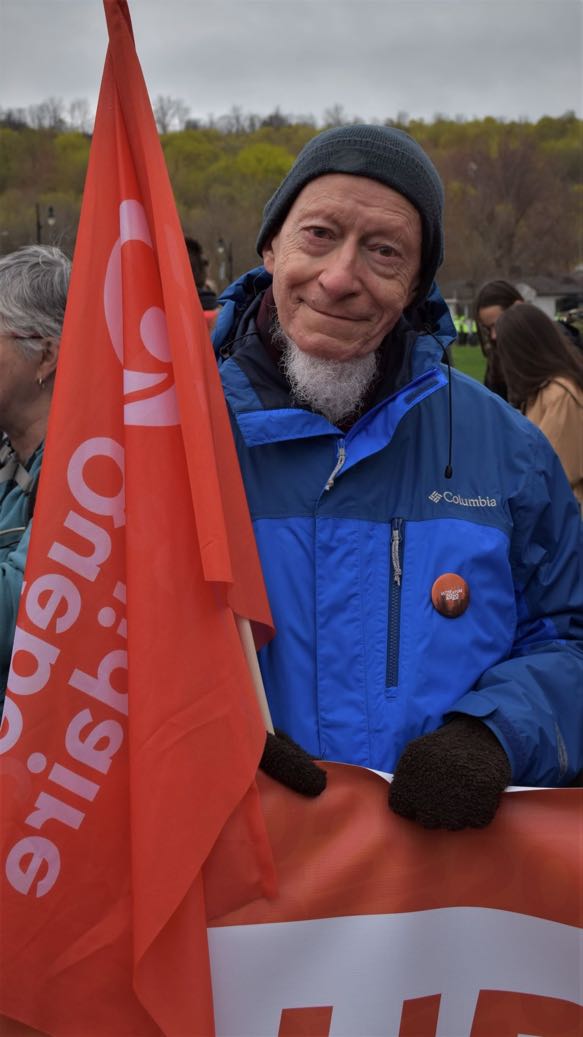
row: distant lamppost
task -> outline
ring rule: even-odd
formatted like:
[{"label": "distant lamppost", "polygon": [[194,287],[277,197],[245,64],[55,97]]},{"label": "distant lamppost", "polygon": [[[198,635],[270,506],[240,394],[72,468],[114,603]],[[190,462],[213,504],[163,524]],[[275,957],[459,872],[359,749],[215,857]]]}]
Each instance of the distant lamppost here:
[{"label": "distant lamppost", "polygon": [[[40,207],[39,203],[35,203],[36,221],[36,240],[38,244],[42,244],[42,236],[43,224],[41,221]],[[54,226],[56,222],[53,206],[49,205],[47,208],[46,224],[50,229]]]},{"label": "distant lamppost", "polygon": [[226,243],[221,235],[217,240],[216,250],[218,261],[218,279],[220,287],[231,282],[233,278],[233,258],[232,243]]}]

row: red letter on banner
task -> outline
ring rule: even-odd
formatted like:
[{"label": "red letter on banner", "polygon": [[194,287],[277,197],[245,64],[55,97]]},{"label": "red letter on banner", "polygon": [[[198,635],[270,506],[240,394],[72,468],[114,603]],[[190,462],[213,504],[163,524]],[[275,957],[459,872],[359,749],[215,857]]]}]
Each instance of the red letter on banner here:
[{"label": "red letter on banner", "polygon": [[403,1004],[399,1033],[399,1037],[435,1037],[441,998],[440,994],[405,1000]]},{"label": "red letter on banner", "polygon": [[317,1006],[319,1007],[291,1008],[282,1010],[278,1033],[278,1037],[329,1037],[333,1006]]},{"label": "red letter on banner", "polygon": [[470,1037],[490,1037],[494,1034],[498,1037],[515,1037],[523,1033],[538,1037],[570,1037],[583,1032],[583,1007],[565,1000],[534,995],[502,991],[484,990],[480,992]]}]

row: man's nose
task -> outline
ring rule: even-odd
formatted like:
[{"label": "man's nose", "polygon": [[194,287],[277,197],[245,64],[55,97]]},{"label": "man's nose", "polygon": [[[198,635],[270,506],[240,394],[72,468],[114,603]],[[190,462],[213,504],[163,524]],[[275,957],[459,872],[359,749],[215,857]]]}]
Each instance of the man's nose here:
[{"label": "man's nose", "polygon": [[318,279],[321,285],[330,297],[339,298],[357,293],[360,289],[360,270],[361,258],[357,244],[350,241],[346,241],[337,245],[326,257]]}]

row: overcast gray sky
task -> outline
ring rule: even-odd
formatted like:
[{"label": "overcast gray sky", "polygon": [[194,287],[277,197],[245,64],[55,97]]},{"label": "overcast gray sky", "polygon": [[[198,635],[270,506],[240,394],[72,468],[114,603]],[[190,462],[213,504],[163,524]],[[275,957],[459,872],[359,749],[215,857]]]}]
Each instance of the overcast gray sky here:
[{"label": "overcast gray sky", "polygon": [[[545,114],[556,116],[571,109],[582,115],[583,0],[205,0],[129,0],[136,42],[151,99],[162,93],[184,100],[194,118],[225,114],[236,104],[246,112],[268,113],[278,106],[285,114],[312,114],[320,121],[325,108],[341,104],[347,115],[370,119],[396,116],[400,112],[431,120],[434,114],[537,119]],[[95,108],[106,48],[105,18],[101,0],[0,0],[0,107],[26,107],[52,96],[69,101],[83,97]]]}]

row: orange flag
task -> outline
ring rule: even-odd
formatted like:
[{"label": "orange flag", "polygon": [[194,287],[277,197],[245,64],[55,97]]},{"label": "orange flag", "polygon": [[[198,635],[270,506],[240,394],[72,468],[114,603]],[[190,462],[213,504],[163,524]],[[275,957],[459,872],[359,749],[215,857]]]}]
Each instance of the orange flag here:
[{"label": "orange flag", "polygon": [[0,739],[2,833],[0,1012],[50,1034],[89,1037],[214,1034],[202,866],[230,816],[241,839],[232,856],[232,905],[273,889],[273,867],[254,779],[266,735],[237,631],[234,613],[252,620],[258,644],[271,634],[271,620],[216,366],[196,292],[124,0],[105,0],[109,39],[75,256],[57,376]]}]

